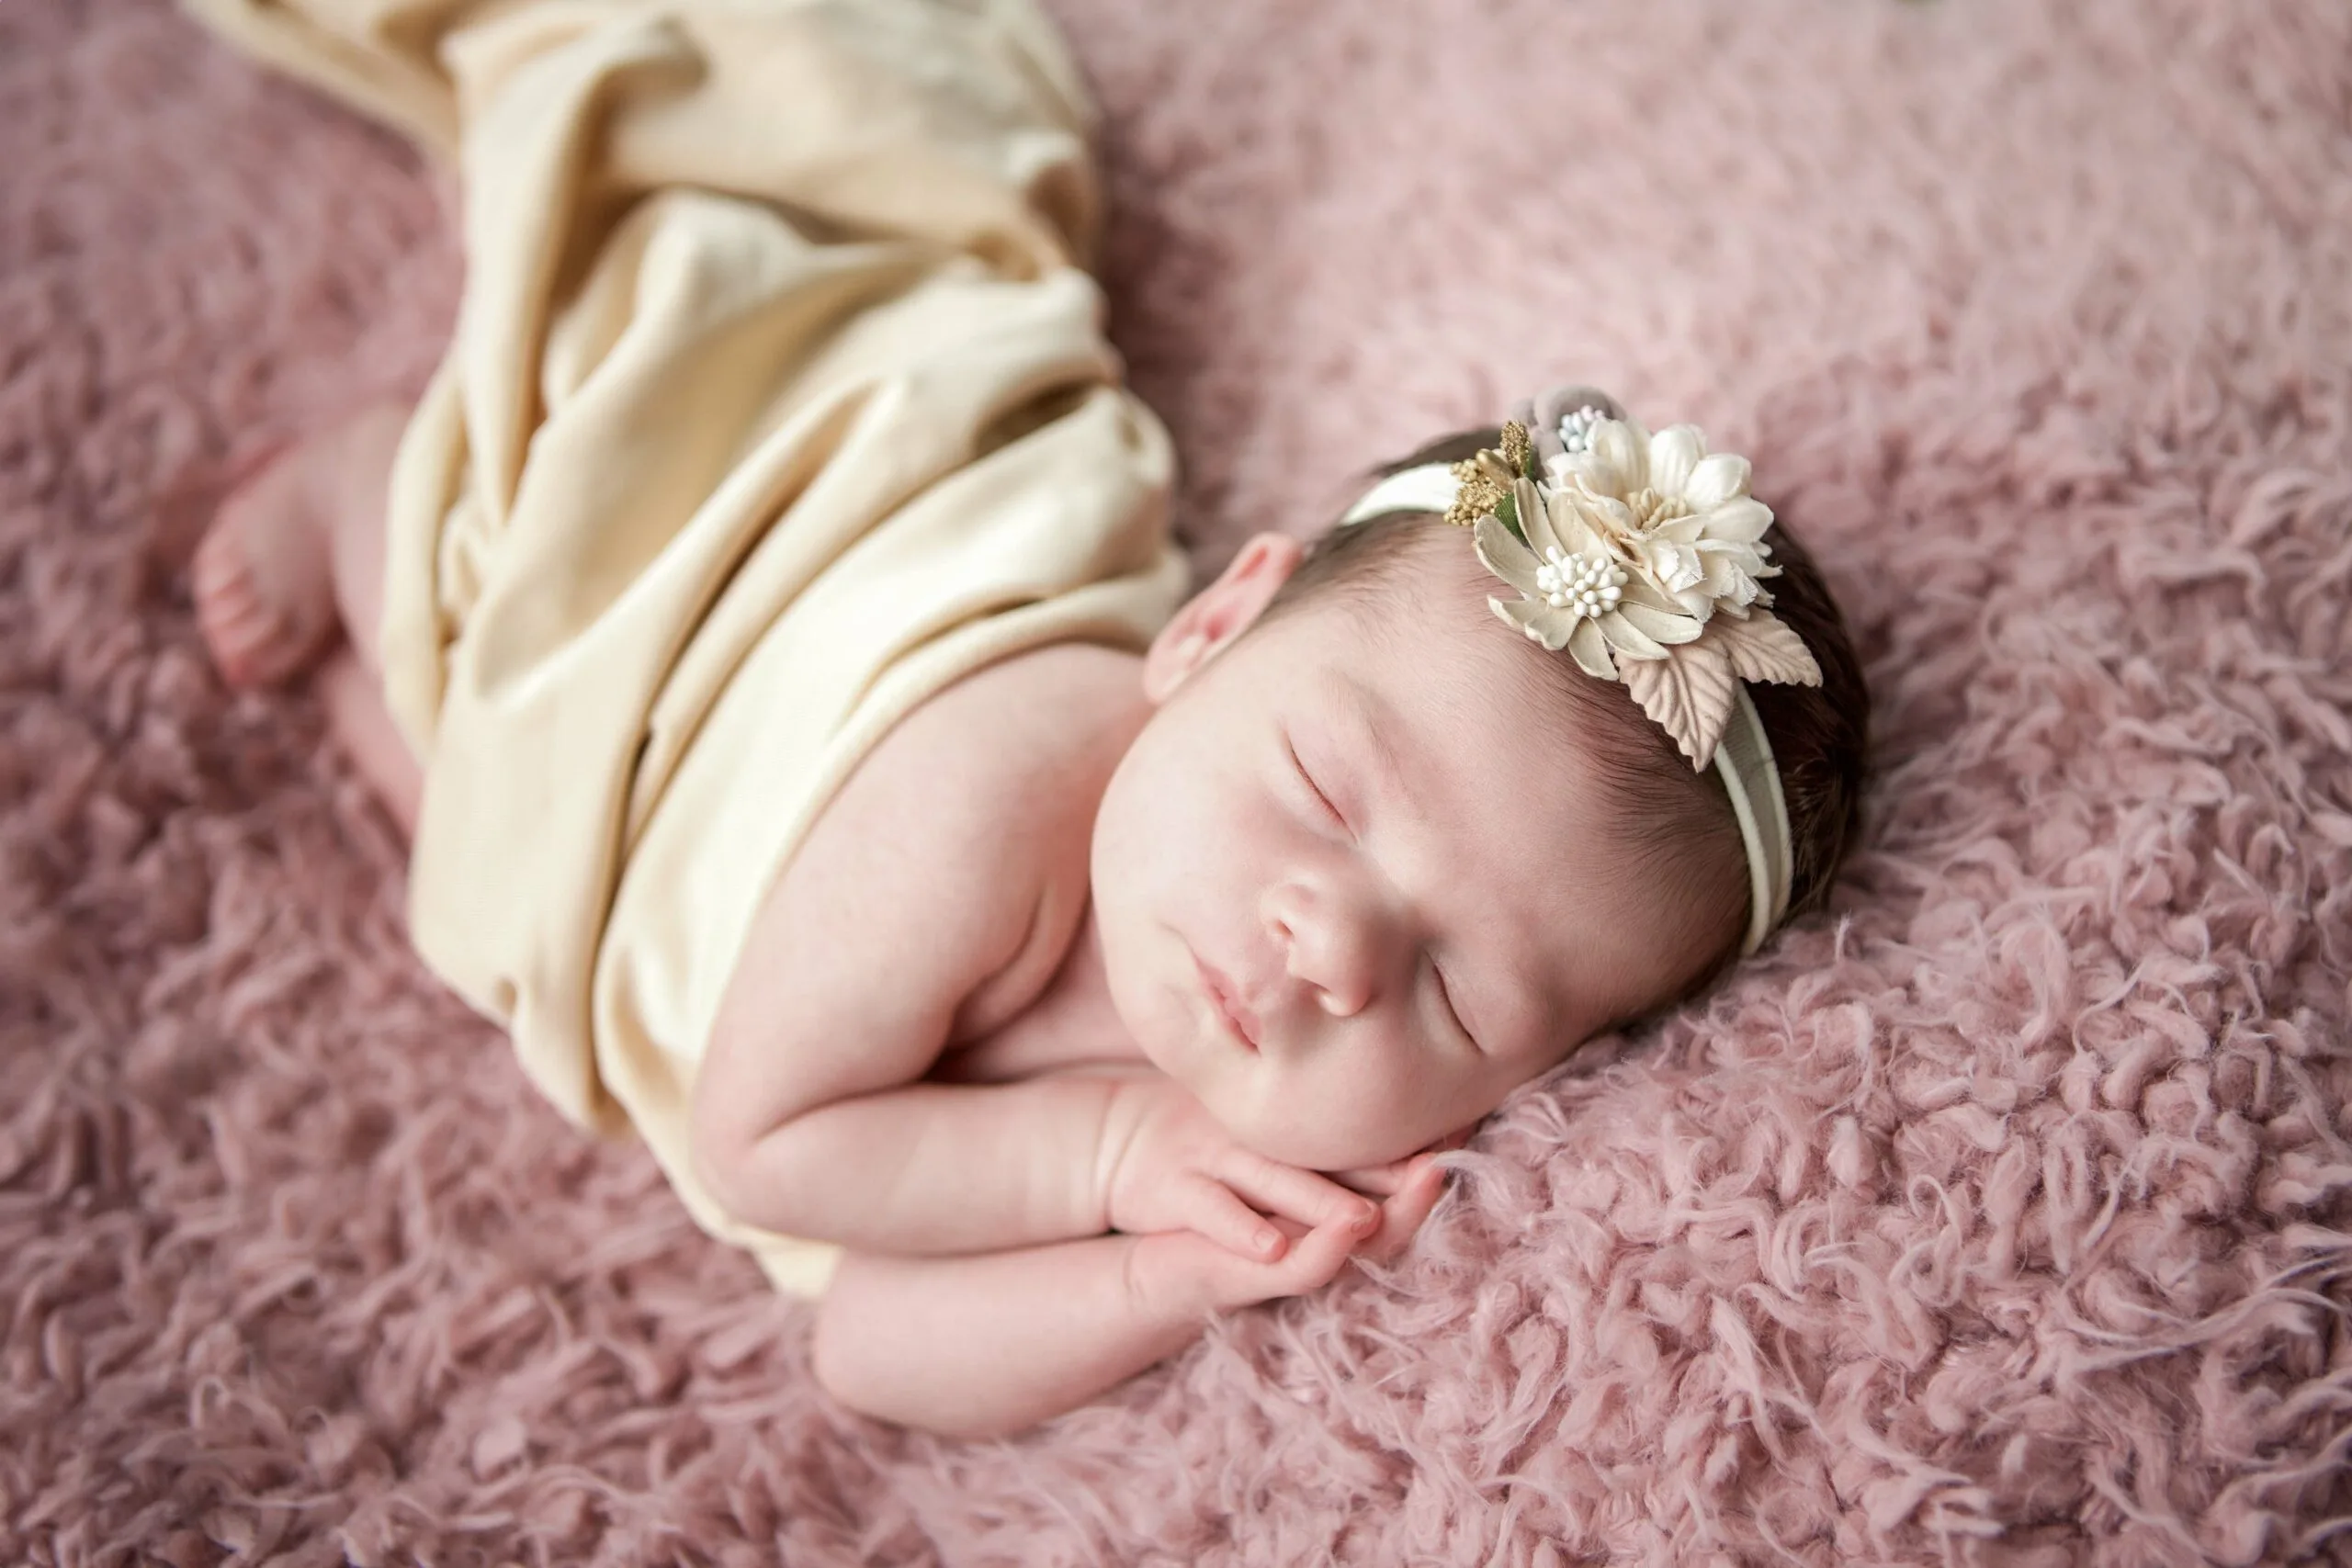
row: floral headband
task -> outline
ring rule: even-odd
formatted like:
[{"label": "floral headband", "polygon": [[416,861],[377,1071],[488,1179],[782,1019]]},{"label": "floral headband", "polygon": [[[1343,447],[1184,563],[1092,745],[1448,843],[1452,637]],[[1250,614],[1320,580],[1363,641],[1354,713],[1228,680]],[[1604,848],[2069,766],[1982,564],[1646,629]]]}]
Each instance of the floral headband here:
[{"label": "floral headband", "polygon": [[1735,454],[1709,454],[1696,427],[1679,424],[1651,434],[1594,389],[1568,387],[1518,408],[1503,427],[1500,446],[1460,463],[1421,465],[1386,477],[1343,514],[1341,526],[1398,511],[1442,512],[1450,523],[1472,528],[1479,560],[1521,596],[1487,600],[1497,615],[1552,652],[1565,649],[1588,675],[1621,682],[1698,770],[1714,764],[1727,789],[1749,863],[1752,909],[1742,953],[1753,953],[1786,912],[1791,879],[1791,834],[1781,783],[1763,726],[1744,682],[1820,684],[1821,671],[1799,637],[1774,615],[1761,580],[1779,575],[1764,538],[1773,513],[1748,494],[1750,464]]}]

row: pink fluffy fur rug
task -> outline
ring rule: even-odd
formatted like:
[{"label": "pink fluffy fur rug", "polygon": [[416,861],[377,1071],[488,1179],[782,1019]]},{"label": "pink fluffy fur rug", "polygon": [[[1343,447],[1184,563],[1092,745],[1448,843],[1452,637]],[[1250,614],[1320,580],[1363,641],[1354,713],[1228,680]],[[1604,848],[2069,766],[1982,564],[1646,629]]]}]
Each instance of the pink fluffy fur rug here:
[{"label": "pink fluffy fur rug", "polygon": [[0,1562],[382,1563],[2246,1563],[2352,1555],[2352,10],[2336,4],[1458,1],[1059,5],[1107,106],[1116,333],[1189,461],[1183,515],[1204,564],[1258,525],[1309,526],[1362,468],[1549,378],[1590,378],[1755,457],[1760,491],[1814,542],[1855,619],[1881,716],[1869,832],[1834,901],[1702,1002],[1519,1095],[1457,1160],[1452,1196],[1395,1274],[1228,1320],[1194,1352],[1051,1428],[1001,1445],[910,1438],[831,1409],[808,1378],[805,1314],[693,1229],[639,1152],[585,1142],[532,1096],[497,1038],[437,992],[402,946],[397,849],[303,703],[229,698],[202,662],[178,572],[195,525],[238,463],[367,394],[416,384],[451,316],[458,264],[435,179],[391,141],[255,72],[151,0],[10,0],[0,7]]}]

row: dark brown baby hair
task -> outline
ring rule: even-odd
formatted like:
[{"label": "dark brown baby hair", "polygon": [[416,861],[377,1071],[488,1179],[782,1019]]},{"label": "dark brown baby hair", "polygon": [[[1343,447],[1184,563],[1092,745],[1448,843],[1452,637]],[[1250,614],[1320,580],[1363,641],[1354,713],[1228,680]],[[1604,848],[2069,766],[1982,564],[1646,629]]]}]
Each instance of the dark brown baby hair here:
[{"label": "dark brown baby hair", "polygon": [[[1587,676],[1570,658],[1526,642],[1527,695],[1544,706],[1568,709],[1585,731],[1605,737],[1600,777],[1632,858],[1628,871],[1657,889],[1686,923],[1685,939],[1695,958],[1677,996],[1703,986],[1736,955],[1749,910],[1747,857],[1728,797],[1714,769],[1694,770],[1622,685]],[[1844,620],[1811,555],[1781,520],[1764,537],[1780,575],[1768,581],[1773,614],[1801,637],[1823,673],[1819,687],[1753,682],[1747,690],[1770,741],[1787,804],[1792,848],[1789,916],[1819,907],[1858,829],[1867,745],[1869,697]],[[1480,568],[1464,531],[1429,512],[1400,510],[1330,529],[1317,540],[1266,611],[1270,619],[1326,597],[1401,588],[1426,589],[1449,580],[1476,590],[1476,613],[1486,616],[1485,594],[1499,585]],[[1443,437],[1379,471],[1381,478],[1422,465],[1457,461],[1499,445],[1502,433],[1490,427]]]}]

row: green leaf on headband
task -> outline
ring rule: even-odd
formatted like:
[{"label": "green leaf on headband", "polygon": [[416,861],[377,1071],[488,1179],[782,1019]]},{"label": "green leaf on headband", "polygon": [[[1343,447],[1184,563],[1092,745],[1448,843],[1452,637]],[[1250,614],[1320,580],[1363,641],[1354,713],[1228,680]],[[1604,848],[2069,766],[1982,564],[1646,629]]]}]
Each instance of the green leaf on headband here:
[{"label": "green leaf on headband", "polygon": [[1506,494],[1497,503],[1494,513],[1498,520],[1523,545],[1528,545],[1527,536],[1520,523],[1515,495]]}]

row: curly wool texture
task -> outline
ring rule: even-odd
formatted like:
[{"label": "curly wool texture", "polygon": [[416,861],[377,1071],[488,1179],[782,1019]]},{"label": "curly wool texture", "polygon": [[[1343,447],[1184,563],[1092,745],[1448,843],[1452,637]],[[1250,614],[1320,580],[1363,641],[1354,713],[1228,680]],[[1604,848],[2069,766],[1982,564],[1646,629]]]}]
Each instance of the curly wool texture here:
[{"label": "curly wool texture", "polygon": [[1395,1274],[1227,1322],[1198,1351],[1046,1430],[1001,1446],[903,1437],[830,1410],[807,1378],[804,1315],[691,1227],[639,1153],[588,1145],[532,1098],[500,1043],[435,990],[401,943],[397,850],[303,703],[226,698],[205,671],[173,563],[237,459],[376,389],[414,387],[447,325],[458,265],[430,179],[392,142],[257,74],[146,0],[0,8],[0,1560],[30,1562],[1354,1563],[2340,1562],[2352,1538],[2352,11],[2138,0],[2044,6],[1501,4],[1061,5],[1107,105],[1116,333],[1192,465],[1185,513],[1205,565],[1254,526],[1328,515],[1363,468],[1564,377],[1594,381],[1755,458],[1760,495],[1804,532],[1854,616],[1879,708],[1878,773],[1865,842],[1834,900],[1700,1003],[1518,1097],[1461,1156],[1450,1200]]}]

